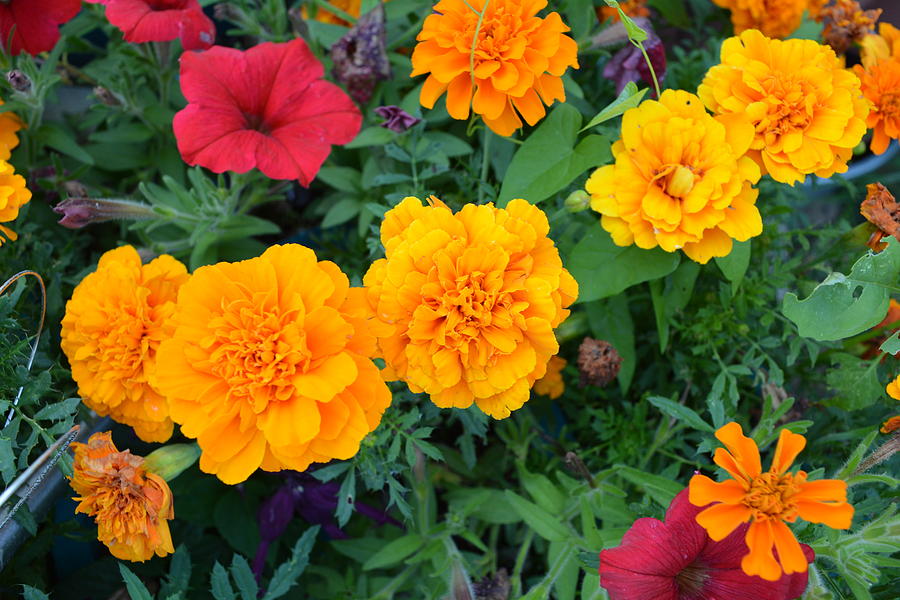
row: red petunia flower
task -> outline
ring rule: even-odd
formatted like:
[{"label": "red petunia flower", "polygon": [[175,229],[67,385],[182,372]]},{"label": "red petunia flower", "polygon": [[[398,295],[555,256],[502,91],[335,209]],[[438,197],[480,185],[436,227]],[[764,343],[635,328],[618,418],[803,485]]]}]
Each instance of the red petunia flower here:
[{"label": "red petunia flower", "polygon": [[331,145],[349,143],[359,131],[362,118],[359,111],[347,95],[337,86],[322,79],[323,67],[300,38],[287,43],[264,43],[244,51],[215,46],[208,51],[184,54],[181,58],[181,89],[190,104],[175,115],[173,125],[179,151],[189,165],[200,165],[218,173],[229,171],[243,173],[255,167],[272,179],[298,179],[304,186],[309,184],[330,152]]},{"label": "red petunia flower", "polygon": [[[639,518],[624,536],[621,546],[600,552],[600,583],[608,592],[611,600],[793,600],[800,597],[807,586],[808,572],[784,575],[776,581],[767,581],[759,577],[746,575],[741,568],[741,559],[748,552],[744,540],[748,525],[743,525],[719,542],[714,542],[696,521],[696,516],[705,508],[691,505],[686,488],[674,497],[666,513],[665,523],[653,518]],[[815,558],[809,546],[800,544],[809,563]]]},{"label": "red petunia flower", "polygon": [[2,46],[14,56],[24,52],[32,55],[51,50],[60,38],[59,25],[71,20],[80,10],[81,0],[6,0],[0,3],[0,33]]},{"label": "red petunia flower", "polygon": [[215,26],[211,19],[204,14],[198,0],[85,0],[88,2],[106,5],[106,15],[109,22],[123,32],[125,40],[132,43],[141,43],[157,41],[169,41],[180,38],[184,50],[194,50],[210,48],[215,39]]}]

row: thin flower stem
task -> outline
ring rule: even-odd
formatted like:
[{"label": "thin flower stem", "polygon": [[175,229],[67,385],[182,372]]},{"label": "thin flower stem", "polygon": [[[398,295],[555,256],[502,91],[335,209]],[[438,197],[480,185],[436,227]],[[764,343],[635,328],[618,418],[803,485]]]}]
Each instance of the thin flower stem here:
[{"label": "thin flower stem", "polygon": [[490,0],[485,0],[484,6],[479,14],[479,16],[473,38],[470,53],[470,75],[472,91],[474,94],[475,84],[474,68],[475,56],[475,52],[477,45],[481,27],[482,27],[484,17]]},{"label": "thin flower stem", "polygon": [[510,598],[521,598],[522,583],[521,576],[525,560],[527,556],[534,537],[534,531],[529,528],[526,532],[525,537],[522,542],[516,560],[513,572],[510,578],[512,583]]},{"label": "thin flower stem", "polygon": [[659,98],[661,94],[660,88],[656,73],[651,61],[642,43],[632,41],[640,50],[647,65],[651,74],[657,98]]},{"label": "thin flower stem", "polygon": [[482,152],[483,152],[478,195],[478,203],[483,204],[484,187],[487,181],[490,163],[490,146],[492,137],[492,133],[486,125],[483,131],[483,137]]}]

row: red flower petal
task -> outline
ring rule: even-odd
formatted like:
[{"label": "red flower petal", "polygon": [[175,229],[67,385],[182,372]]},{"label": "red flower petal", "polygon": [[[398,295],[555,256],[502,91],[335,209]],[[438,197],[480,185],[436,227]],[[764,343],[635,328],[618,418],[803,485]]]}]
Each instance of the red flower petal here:
[{"label": "red flower petal", "polygon": [[125,41],[136,43],[142,43],[154,41],[169,41],[180,37],[184,50],[201,49],[211,47],[215,37],[215,28],[213,23],[203,12],[197,0],[176,0],[168,2],[171,8],[161,9],[150,4],[149,0],[105,0],[107,20],[113,25],[123,31]]},{"label": "red flower petal", "polygon": [[71,20],[80,10],[81,0],[11,0],[5,3],[0,3],[0,41],[3,45],[10,44],[9,50],[13,56],[25,52],[33,55],[52,49],[60,38],[59,25]]}]

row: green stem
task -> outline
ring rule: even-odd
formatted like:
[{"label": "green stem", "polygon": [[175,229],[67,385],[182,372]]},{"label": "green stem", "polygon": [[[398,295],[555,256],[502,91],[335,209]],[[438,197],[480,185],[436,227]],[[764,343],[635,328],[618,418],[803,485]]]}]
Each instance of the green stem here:
[{"label": "green stem", "polygon": [[484,188],[487,183],[490,163],[490,150],[491,140],[493,136],[489,128],[485,125],[483,132],[483,137],[482,152],[483,152],[478,195],[478,203],[481,204],[483,203]]},{"label": "green stem", "polygon": [[511,593],[510,598],[520,598],[521,594],[522,586],[521,576],[525,561],[535,534],[532,529],[528,529],[522,542],[516,560],[512,576],[511,575],[512,584]]}]

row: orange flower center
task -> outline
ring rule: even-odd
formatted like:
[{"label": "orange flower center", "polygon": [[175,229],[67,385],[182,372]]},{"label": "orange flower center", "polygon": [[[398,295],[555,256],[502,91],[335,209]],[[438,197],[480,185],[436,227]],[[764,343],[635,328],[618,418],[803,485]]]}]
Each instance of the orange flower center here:
[{"label": "orange flower center", "polygon": [[800,485],[806,481],[806,474],[802,471],[795,474],[787,473],[782,475],[772,472],[766,472],[757,476],[751,481],[749,490],[744,497],[743,503],[753,510],[753,515],[756,520],[782,520],[790,522],[795,521],[799,513],[793,498],[799,491]]},{"label": "orange flower center", "polygon": [[885,118],[900,118],[900,91],[894,90],[890,90],[881,92],[878,110]]},{"label": "orange flower center", "polygon": [[304,372],[309,368],[312,357],[306,345],[305,333],[298,323],[298,310],[291,310],[282,313],[279,308],[259,309],[267,303],[242,299],[231,302],[224,315],[211,320],[210,327],[215,330],[212,339],[202,340],[201,345],[216,346],[210,355],[209,365],[212,372],[226,380],[230,388],[230,394],[251,401],[254,412],[262,412],[270,401],[283,401],[291,398],[295,389],[290,377],[298,372]]},{"label": "orange flower center", "polygon": [[760,81],[766,93],[764,100],[768,105],[767,116],[760,121],[757,131],[769,135],[778,136],[797,131],[805,131],[812,121],[817,100],[817,95],[809,82],[792,76],[781,74],[773,74]]},{"label": "orange flower center", "polygon": [[507,12],[506,4],[501,4],[495,8],[488,11],[482,20],[480,30],[478,26],[478,13],[472,12],[467,13],[467,21],[465,31],[459,39],[465,42],[464,52],[469,53],[472,47],[472,41],[477,32],[478,37],[475,47],[475,67],[479,64],[481,60],[491,61],[497,59],[517,59],[522,57],[526,46],[526,40],[522,35],[523,23],[520,15]]}]

